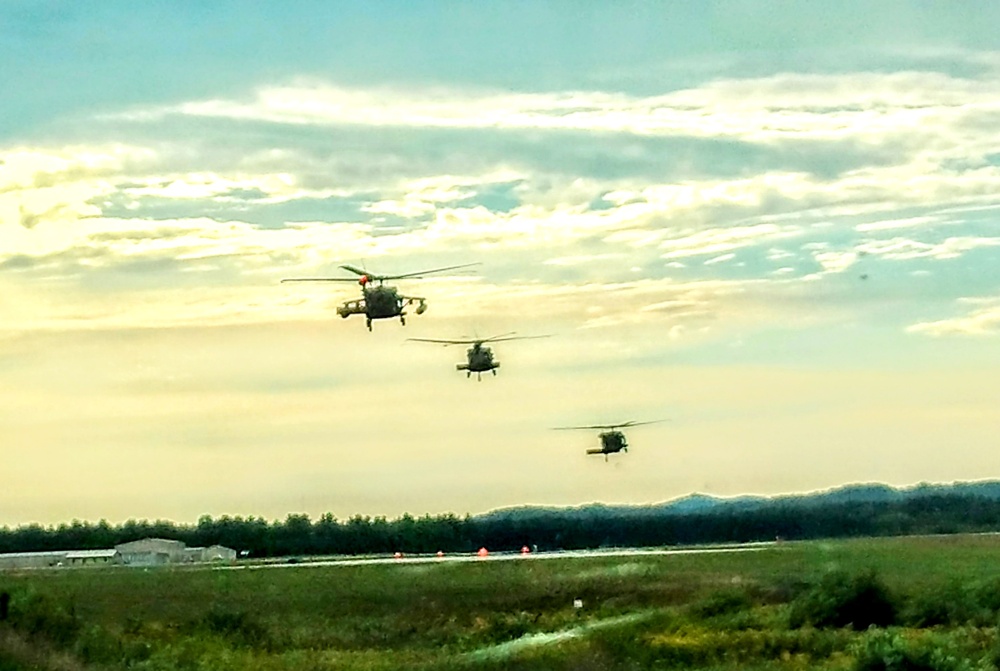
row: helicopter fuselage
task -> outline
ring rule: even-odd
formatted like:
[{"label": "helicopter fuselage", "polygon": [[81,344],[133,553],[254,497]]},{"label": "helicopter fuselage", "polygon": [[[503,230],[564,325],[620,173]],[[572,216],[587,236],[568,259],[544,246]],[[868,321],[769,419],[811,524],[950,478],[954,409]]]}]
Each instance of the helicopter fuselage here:
[{"label": "helicopter fuselage", "polygon": [[494,359],[490,348],[477,343],[467,350],[467,363],[455,365],[457,370],[463,370],[467,372],[467,378],[474,372],[481,380],[481,374],[485,372],[492,372],[496,376],[496,369],[500,367],[500,363]]},{"label": "helicopter fuselage", "polygon": [[601,448],[588,450],[586,454],[602,454],[606,455],[623,451],[628,452],[628,444],[624,435],[621,431],[613,430],[598,434],[601,441]]},{"label": "helicopter fuselage", "polygon": [[355,314],[365,314],[369,331],[373,320],[399,317],[401,322],[405,325],[406,306],[417,303],[416,314],[422,314],[426,309],[425,299],[400,295],[395,287],[380,284],[373,287],[362,285],[363,299],[348,301],[338,307],[337,312],[343,319]]},{"label": "helicopter fuselage", "polygon": [[666,420],[640,421],[631,420],[626,422],[615,424],[610,424],[579,426],[556,427],[556,430],[603,430],[599,435],[601,447],[586,450],[587,455],[604,455],[606,461],[609,454],[628,451],[628,443],[623,432],[619,429],[656,423]]}]

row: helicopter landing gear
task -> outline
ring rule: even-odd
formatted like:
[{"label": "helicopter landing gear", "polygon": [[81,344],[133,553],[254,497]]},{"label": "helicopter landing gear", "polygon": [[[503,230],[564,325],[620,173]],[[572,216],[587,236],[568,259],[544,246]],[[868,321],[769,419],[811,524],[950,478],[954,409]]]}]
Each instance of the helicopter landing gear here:
[{"label": "helicopter landing gear", "polygon": [[467,372],[467,379],[471,377],[471,372]]},{"label": "helicopter landing gear", "polygon": [[366,322],[368,330],[371,331],[372,331],[372,319],[370,318],[366,318]]},{"label": "helicopter landing gear", "polygon": [[496,370],[494,369],[496,368],[492,369],[492,372],[493,376],[496,376],[497,374]]},{"label": "helicopter landing gear", "polygon": [[400,319],[401,325],[405,326],[405,316],[404,318],[401,314]]}]

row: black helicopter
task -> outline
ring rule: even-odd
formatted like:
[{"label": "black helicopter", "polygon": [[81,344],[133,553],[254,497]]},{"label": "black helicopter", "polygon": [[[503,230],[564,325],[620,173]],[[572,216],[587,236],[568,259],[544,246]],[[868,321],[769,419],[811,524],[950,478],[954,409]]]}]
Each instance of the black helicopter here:
[{"label": "black helicopter", "polygon": [[467,364],[456,364],[456,369],[466,371],[468,379],[472,373],[477,373],[477,379],[481,381],[481,375],[485,372],[491,372],[496,375],[496,369],[500,367],[500,362],[494,359],[492,349],[483,345],[488,342],[494,343],[514,340],[544,338],[549,336],[516,336],[514,332],[480,339],[469,339],[455,340],[420,338],[408,338],[408,340],[422,342],[442,344],[446,346],[461,344],[468,344],[473,345],[467,351]]},{"label": "black helicopter", "polygon": [[603,454],[607,462],[609,454],[628,451],[628,443],[624,434],[618,429],[657,423],[665,420],[655,420],[643,422],[631,421],[617,424],[568,427],[558,427],[554,430],[603,430],[599,435],[601,442],[601,448],[587,449],[587,455]]},{"label": "black helicopter", "polygon": [[383,285],[385,281],[408,278],[419,278],[424,275],[474,266],[479,263],[471,263],[397,275],[377,275],[350,265],[342,265],[339,267],[360,276],[357,278],[289,278],[280,281],[285,282],[358,282],[362,288],[363,298],[346,302],[337,308],[337,313],[344,319],[354,314],[365,314],[368,330],[372,331],[372,320],[399,317],[401,324],[405,325],[405,308],[416,303],[416,314],[422,314],[426,309],[426,298],[401,295],[395,287]]}]

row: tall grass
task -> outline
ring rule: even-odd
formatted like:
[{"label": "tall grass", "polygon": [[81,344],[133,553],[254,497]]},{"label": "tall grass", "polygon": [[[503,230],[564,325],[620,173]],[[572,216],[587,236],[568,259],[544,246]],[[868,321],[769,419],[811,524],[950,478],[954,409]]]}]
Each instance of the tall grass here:
[{"label": "tall grass", "polygon": [[[10,618],[0,628],[10,650],[30,644],[78,667],[154,671],[161,669],[264,670],[531,668],[535,669],[750,668],[892,669],[896,668],[979,669],[1000,661],[996,625],[1000,617],[999,538],[979,537],[950,539],[896,539],[784,544],[754,553],[456,563],[407,564],[220,571],[187,568],[59,570],[0,574],[0,590],[12,593]],[[29,667],[0,643],[0,669],[57,668],[40,663]],[[936,647],[949,651],[943,658],[926,652]],[[493,656],[475,656],[479,650],[495,650]],[[504,646],[521,638],[525,645]]]}]

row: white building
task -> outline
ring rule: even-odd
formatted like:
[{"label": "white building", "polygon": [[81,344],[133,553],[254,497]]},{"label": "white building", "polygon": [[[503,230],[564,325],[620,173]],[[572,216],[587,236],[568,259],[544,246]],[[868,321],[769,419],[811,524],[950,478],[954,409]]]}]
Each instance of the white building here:
[{"label": "white building", "polygon": [[218,545],[207,547],[194,547],[188,548],[184,542],[164,539],[151,538],[118,545],[115,549],[120,555],[122,564],[134,566],[149,566],[182,563],[196,563],[214,561],[228,561],[235,560],[237,556],[236,551],[226,547]]},{"label": "white building", "polygon": [[166,539],[149,538],[118,545],[113,549],[14,553],[0,554],[0,570],[8,569],[40,568],[70,566],[87,566],[108,565],[145,566],[222,561],[233,561],[237,559],[237,551],[220,545],[188,548],[184,542]]},{"label": "white building", "polygon": [[114,549],[120,554],[122,563],[129,566],[151,566],[185,562],[187,558],[186,545],[180,541],[154,538],[150,538],[117,545]]},{"label": "white building", "polygon": [[202,556],[202,561],[232,561],[236,560],[237,556],[236,550],[220,545],[213,545],[204,549]]},{"label": "white building", "polygon": [[190,547],[186,549],[187,560],[193,562],[233,561],[237,558],[237,551],[220,545],[213,545],[208,547]]},{"label": "white building", "polygon": [[88,566],[97,565],[118,564],[122,563],[120,553],[115,549],[108,550],[89,550],[71,551],[66,553],[62,564],[70,566]]},{"label": "white building", "polygon": [[42,568],[68,566],[88,566],[121,563],[121,558],[117,551],[113,550],[92,550],[41,552],[31,552],[0,554],[0,569]]},{"label": "white building", "polygon": [[0,554],[0,569],[42,568],[56,566],[63,562],[68,551],[57,551],[55,552],[24,552]]}]

